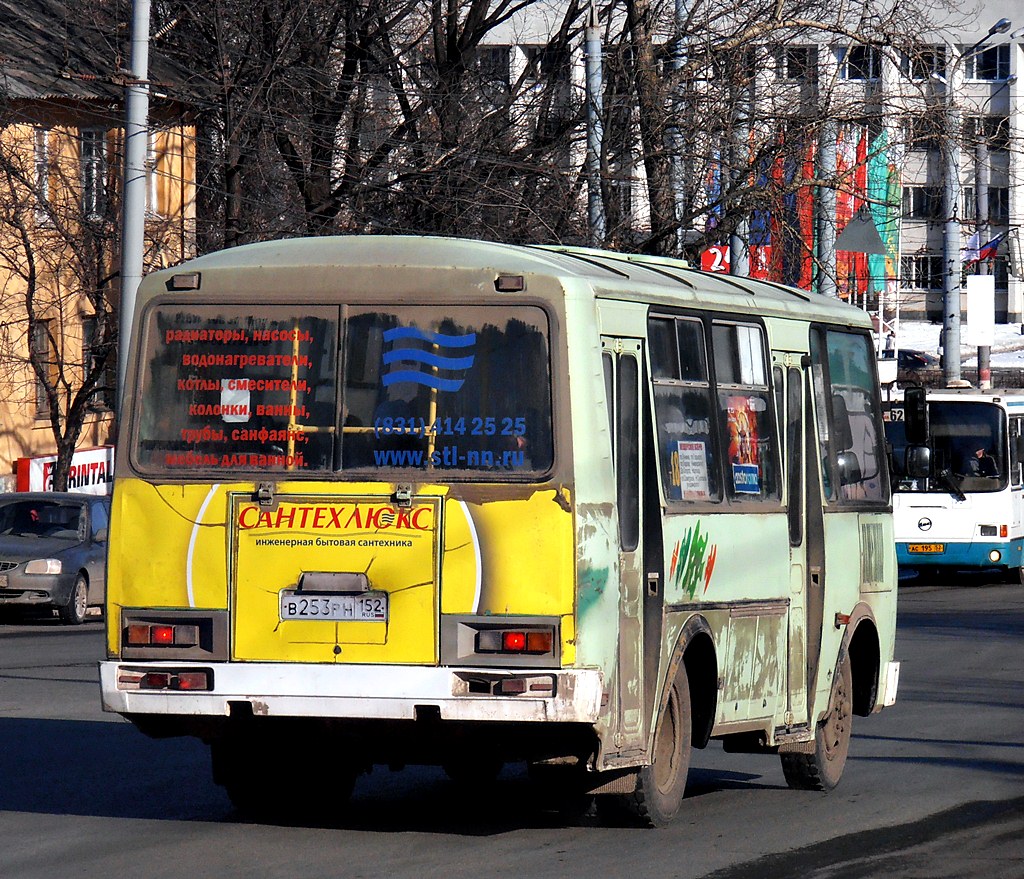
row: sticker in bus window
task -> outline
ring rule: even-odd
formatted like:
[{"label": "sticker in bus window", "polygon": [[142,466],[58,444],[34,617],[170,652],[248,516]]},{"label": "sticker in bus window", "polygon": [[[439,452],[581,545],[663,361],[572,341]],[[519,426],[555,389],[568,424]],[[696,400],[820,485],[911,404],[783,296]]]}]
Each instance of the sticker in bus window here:
[{"label": "sticker in bus window", "polygon": [[749,465],[758,465],[758,421],[757,410],[764,407],[764,401],[755,397],[731,396],[726,400],[729,447],[728,445],[728,460],[734,464]]},{"label": "sticker in bus window", "polygon": [[221,417],[224,422],[235,423],[243,423],[250,421],[251,411],[251,398],[248,379],[221,379]]},{"label": "sticker in bus window", "polygon": [[673,483],[680,485],[681,498],[691,500],[706,499],[710,497],[710,487],[705,443],[698,441],[676,441],[673,457]]},{"label": "sticker in bus window", "polygon": [[732,468],[734,491],[739,494],[760,494],[760,480],[759,467],[755,464],[747,464],[733,463]]}]

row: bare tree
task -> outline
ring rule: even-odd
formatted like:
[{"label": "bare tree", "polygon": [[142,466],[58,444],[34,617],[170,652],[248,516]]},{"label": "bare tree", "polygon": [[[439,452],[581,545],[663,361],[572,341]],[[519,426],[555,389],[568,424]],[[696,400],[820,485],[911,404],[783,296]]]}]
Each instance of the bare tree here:
[{"label": "bare tree", "polygon": [[7,399],[21,399],[49,423],[57,454],[53,477],[55,490],[66,490],[71,460],[87,417],[113,390],[109,384],[118,332],[111,302],[116,233],[107,179],[82,179],[83,139],[73,131],[9,120],[0,143],[0,238],[0,273],[5,279],[5,331],[0,343],[0,376]]}]

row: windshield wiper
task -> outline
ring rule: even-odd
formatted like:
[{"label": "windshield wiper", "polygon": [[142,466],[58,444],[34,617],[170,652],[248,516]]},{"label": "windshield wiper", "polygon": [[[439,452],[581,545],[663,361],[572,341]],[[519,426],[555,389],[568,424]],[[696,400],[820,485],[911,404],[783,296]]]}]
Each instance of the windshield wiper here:
[{"label": "windshield wiper", "polygon": [[949,491],[958,501],[966,501],[966,496],[960,487],[960,481],[948,468],[938,471],[936,477]]}]

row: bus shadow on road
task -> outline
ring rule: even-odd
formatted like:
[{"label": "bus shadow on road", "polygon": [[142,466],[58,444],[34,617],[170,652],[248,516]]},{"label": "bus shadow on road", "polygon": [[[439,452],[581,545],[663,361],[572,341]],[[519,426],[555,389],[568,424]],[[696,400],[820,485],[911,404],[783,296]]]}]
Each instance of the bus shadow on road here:
[{"label": "bus shadow on road", "polygon": [[[223,790],[212,782],[208,750],[200,741],[188,738],[151,740],[124,722],[0,718],[0,779],[0,811],[131,819],[251,823],[233,808]],[[533,827],[599,825],[594,810],[545,801],[521,765],[508,766],[494,784],[470,797],[435,767],[410,767],[394,773],[381,766],[359,779],[351,802],[332,815],[281,824],[381,832],[433,832],[480,836]],[[774,788],[753,773],[691,768],[687,798],[696,798],[724,790]]]}]

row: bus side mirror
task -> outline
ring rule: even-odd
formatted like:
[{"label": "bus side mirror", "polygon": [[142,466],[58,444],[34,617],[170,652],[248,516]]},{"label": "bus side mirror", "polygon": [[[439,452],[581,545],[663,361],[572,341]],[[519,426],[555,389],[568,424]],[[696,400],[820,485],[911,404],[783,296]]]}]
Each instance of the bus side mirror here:
[{"label": "bus side mirror", "polygon": [[861,482],[863,478],[858,457],[853,451],[843,451],[837,454],[837,460],[839,480],[840,484],[844,486]]},{"label": "bus side mirror", "polygon": [[841,452],[853,448],[853,434],[845,399],[840,394],[834,394],[832,398],[833,434],[837,451]]},{"label": "bus side mirror", "polygon": [[909,387],[904,392],[904,415],[906,440],[909,445],[923,445],[928,443],[930,431],[928,406],[925,387]]},{"label": "bus side mirror", "polygon": [[925,445],[913,445],[906,448],[905,463],[905,473],[909,478],[926,478],[931,472],[931,449]]}]

